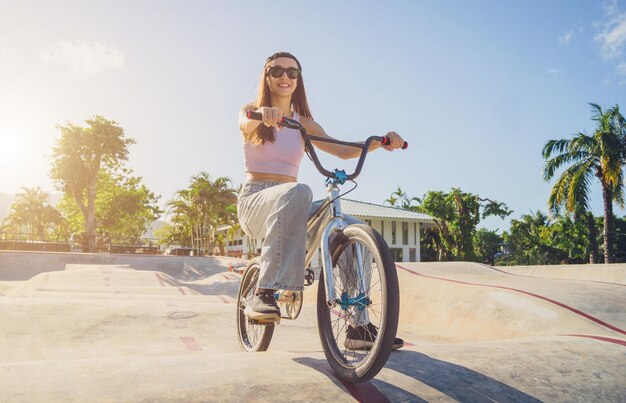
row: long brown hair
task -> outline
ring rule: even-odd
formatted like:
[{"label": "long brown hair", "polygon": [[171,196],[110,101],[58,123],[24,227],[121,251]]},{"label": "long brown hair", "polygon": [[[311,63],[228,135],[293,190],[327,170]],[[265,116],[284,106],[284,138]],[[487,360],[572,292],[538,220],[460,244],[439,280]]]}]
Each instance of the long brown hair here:
[{"label": "long brown hair", "polygon": [[[298,83],[291,99],[291,109],[300,115],[312,119],[312,115],[309,109],[303,80],[302,71],[299,61],[294,56],[287,52],[278,52],[268,58],[265,63],[259,83],[256,100],[254,104],[256,108],[264,106],[271,106],[271,99],[270,95],[271,91],[266,79],[268,72],[268,66],[270,62],[279,57],[286,57],[295,60],[300,70],[300,74],[298,78]],[[251,134],[251,138],[247,140],[253,144],[263,144],[267,141],[275,142],[275,132],[273,128],[260,124]]]}]

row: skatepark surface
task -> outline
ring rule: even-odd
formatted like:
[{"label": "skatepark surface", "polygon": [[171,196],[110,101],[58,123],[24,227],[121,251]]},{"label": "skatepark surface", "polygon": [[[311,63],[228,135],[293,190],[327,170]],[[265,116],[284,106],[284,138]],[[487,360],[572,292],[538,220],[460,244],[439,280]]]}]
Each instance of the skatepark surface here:
[{"label": "skatepark surface", "polygon": [[228,271],[228,264],[241,261],[233,258],[103,255],[0,251],[0,402],[60,401],[131,402],[139,401],[292,402],[302,401],[531,402],[626,402],[626,265],[497,267],[465,262],[427,263],[397,263],[401,306],[398,336],[406,341],[405,347],[392,353],[386,366],[373,381],[356,385],[345,384],[334,376],[323,354],[317,331],[315,308],[317,282],[305,289],[303,312],[295,321],[284,320],[278,325],[267,353],[242,353],[238,344],[235,325],[235,303],[241,275]]}]

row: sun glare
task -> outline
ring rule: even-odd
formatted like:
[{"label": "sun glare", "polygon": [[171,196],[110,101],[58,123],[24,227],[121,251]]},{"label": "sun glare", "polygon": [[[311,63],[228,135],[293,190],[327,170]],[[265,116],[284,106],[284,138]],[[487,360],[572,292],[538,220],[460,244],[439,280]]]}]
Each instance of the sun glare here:
[{"label": "sun glare", "polygon": [[28,138],[25,131],[5,125],[0,125],[0,172],[5,173],[0,175],[0,184],[2,188],[11,183],[19,184],[20,180],[27,179],[23,177],[30,173],[33,164],[39,163],[33,159],[29,154],[29,150],[38,149],[39,144],[28,144]]},{"label": "sun glare", "polygon": [[20,134],[13,130],[0,128],[0,165],[9,166],[17,162],[22,158],[23,158],[25,145],[20,137]]}]

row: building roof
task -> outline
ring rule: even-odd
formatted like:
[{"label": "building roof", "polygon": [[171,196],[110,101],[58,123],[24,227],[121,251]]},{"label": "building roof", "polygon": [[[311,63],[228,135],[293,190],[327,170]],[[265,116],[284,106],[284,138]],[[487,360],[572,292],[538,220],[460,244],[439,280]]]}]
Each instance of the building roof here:
[{"label": "building roof", "polygon": [[[358,217],[363,219],[378,218],[404,220],[413,221],[431,224],[434,224],[433,218],[426,214],[414,212],[398,208],[386,206],[365,202],[341,198],[340,200],[342,212],[347,215]],[[226,231],[232,227],[228,224],[217,226],[217,231]]]},{"label": "building roof", "polygon": [[433,218],[426,214],[414,212],[398,208],[386,206],[343,198],[340,200],[342,212],[347,215],[367,218],[370,217],[396,219],[433,223]]}]

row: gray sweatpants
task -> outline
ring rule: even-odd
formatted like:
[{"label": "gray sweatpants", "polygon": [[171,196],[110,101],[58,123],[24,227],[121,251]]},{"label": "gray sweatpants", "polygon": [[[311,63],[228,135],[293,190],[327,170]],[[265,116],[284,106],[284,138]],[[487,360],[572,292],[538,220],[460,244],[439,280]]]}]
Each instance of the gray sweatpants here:
[{"label": "gray sweatpants", "polygon": [[304,285],[304,271],[306,247],[306,229],[308,214],[312,200],[312,191],[307,185],[294,182],[290,183],[249,181],[244,184],[238,199],[238,213],[240,225],[245,233],[253,239],[264,238],[261,249],[260,264],[259,288],[301,291]]},{"label": "gray sweatpants", "polygon": [[[238,218],[242,229],[252,239],[264,238],[261,249],[260,262],[259,288],[301,291],[304,285],[304,274],[307,237],[307,222],[309,215],[315,212],[319,204],[312,204],[312,191],[306,184],[294,183],[247,181],[243,186],[238,198]],[[317,245],[323,229],[331,218],[327,212],[323,212],[323,216],[315,224],[314,228],[310,228],[308,235],[316,238]],[[357,313],[350,321],[363,325],[369,322],[367,311]],[[353,217],[345,216],[346,224],[362,223]],[[371,273],[368,266],[365,271],[367,288],[369,286]],[[345,274],[340,272],[340,278],[345,282]],[[354,267],[351,263],[345,267]]]}]

